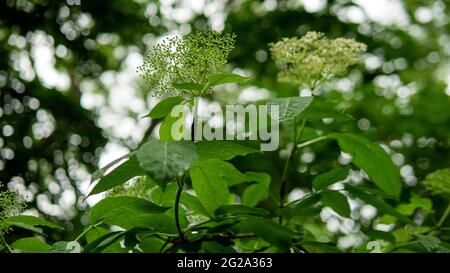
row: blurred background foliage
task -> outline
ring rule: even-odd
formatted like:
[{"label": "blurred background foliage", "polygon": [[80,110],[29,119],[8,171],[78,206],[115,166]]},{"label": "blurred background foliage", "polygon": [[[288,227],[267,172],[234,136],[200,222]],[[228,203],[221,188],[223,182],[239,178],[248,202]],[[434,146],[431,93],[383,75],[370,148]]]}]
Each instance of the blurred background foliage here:
[{"label": "blurred background foliage", "polygon": [[[361,63],[351,69],[347,76],[336,78],[313,92],[321,98],[316,103],[330,106],[356,117],[355,122],[330,124],[326,120],[307,125],[319,129],[332,128],[342,131],[352,128],[383,145],[399,168],[404,182],[403,200],[407,202],[413,192],[430,199],[422,182],[427,174],[450,165],[449,147],[450,143],[450,5],[450,1],[392,0],[375,1],[365,0],[281,0],[247,1],[243,0],[149,1],[145,0],[81,1],[81,5],[73,5],[78,1],[24,0],[5,0],[0,2],[0,180],[6,188],[19,192],[27,201],[28,213],[45,217],[65,225],[67,234],[52,234],[54,240],[76,236],[87,221],[84,211],[87,207],[84,196],[88,191],[90,176],[96,168],[138,146],[143,139],[154,135],[156,121],[140,119],[156,102],[136,73],[136,67],[142,63],[142,56],[153,44],[170,35],[183,35],[196,30],[214,29],[237,33],[236,47],[231,54],[231,63],[236,71],[249,75],[252,79],[248,85],[241,87],[230,85],[212,95],[211,99],[223,102],[254,103],[272,97],[307,95],[312,91],[276,82],[277,70],[268,50],[268,44],[284,37],[300,36],[309,31],[323,31],[329,38],[348,37],[367,44],[368,49]],[[332,143],[322,143],[304,150],[298,161],[298,167],[288,173],[292,198],[303,193],[311,181],[311,177],[333,167],[337,160],[345,163],[346,157]],[[289,144],[283,141],[280,152],[235,160],[235,165],[243,171],[264,171],[271,174],[274,182],[281,176],[283,149]],[[320,214],[329,229],[322,234],[337,233],[350,236],[356,223],[324,216]],[[447,204],[433,195],[434,210],[441,212]],[[357,182],[364,178],[357,172],[353,172],[351,179]],[[272,190],[276,196],[277,184],[272,182]],[[276,205],[269,197],[266,206]],[[351,246],[343,241],[340,247]]]}]

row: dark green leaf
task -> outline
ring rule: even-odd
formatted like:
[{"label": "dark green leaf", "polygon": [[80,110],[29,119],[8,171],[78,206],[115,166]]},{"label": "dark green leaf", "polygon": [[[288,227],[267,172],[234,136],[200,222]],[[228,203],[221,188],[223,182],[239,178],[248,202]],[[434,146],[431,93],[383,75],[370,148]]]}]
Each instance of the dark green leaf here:
[{"label": "dark green leaf", "polygon": [[255,208],[243,205],[223,205],[216,209],[215,214],[216,217],[230,215],[236,215],[234,216],[243,215],[265,216],[270,214],[270,212],[264,209],[259,208]]},{"label": "dark green leaf", "polygon": [[253,219],[244,219],[240,222],[239,226],[243,232],[253,233],[262,239],[271,244],[278,247],[285,249],[289,248],[292,244],[296,240],[300,239],[300,234],[293,231],[286,227],[265,219],[259,218],[255,218]]},{"label": "dark green leaf", "polygon": [[268,194],[271,180],[271,176],[265,173],[249,172],[244,173],[248,178],[248,180],[254,182],[254,183],[247,187],[244,191],[242,197],[242,204],[249,206],[255,206]]},{"label": "dark green leaf", "polygon": [[343,180],[346,179],[349,173],[350,169],[349,167],[344,167],[346,168],[336,168],[332,170],[325,173],[321,174],[314,178],[313,182],[313,187],[318,190],[327,188],[329,186],[335,183]]},{"label": "dark green leaf", "polygon": [[350,207],[347,198],[342,194],[337,191],[328,191],[320,194],[321,196],[321,201],[324,205],[329,207],[342,216],[349,218],[350,216]]},{"label": "dark green leaf", "polygon": [[139,166],[139,163],[135,157],[131,157],[131,158],[120,165],[108,174],[101,178],[100,180],[89,194],[91,195],[103,192],[125,183],[131,179],[137,176],[142,176],[146,175],[145,171]]},{"label": "dark green leaf", "polygon": [[268,103],[269,107],[275,105],[279,106],[279,121],[282,122],[288,121],[295,118],[307,108],[313,101],[313,97],[291,97],[287,98],[281,98],[270,100]]},{"label": "dark green leaf", "polygon": [[184,141],[175,141],[167,142],[169,141],[150,140],[139,149],[137,153],[137,158],[141,167],[148,172],[151,177],[163,187],[172,180],[182,175],[191,165],[197,158],[197,154],[195,146],[193,143]]},{"label": "dark green leaf", "polygon": [[373,206],[382,212],[391,215],[408,224],[415,225],[414,222],[402,214],[400,213],[387,203],[378,199],[375,197],[367,193],[357,190],[353,188],[347,188],[348,192],[352,195]]},{"label": "dark green leaf", "polygon": [[159,102],[145,117],[156,118],[161,118],[169,114],[174,106],[179,104],[184,100],[182,97],[178,96],[173,96],[175,97],[169,97]]},{"label": "dark green leaf", "polygon": [[348,133],[333,133],[329,135],[329,137],[337,140],[342,150],[352,155],[354,164],[365,171],[377,186],[384,191],[397,197],[399,197],[401,192],[401,182],[398,168],[394,165],[390,157],[380,146],[354,134]]},{"label": "dark green leaf", "polygon": [[206,159],[215,158],[223,160],[229,160],[237,156],[244,156],[251,153],[258,153],[261,151],[230,141],[200,141],[195,143],[197,150],[199,159],[203,160]]},{"label": "dark green leaf", "polygon": [[379,230],[369,229],[367,230],[363,230],[363,233],[371,239],[379,239],[390,242],[394,244],[395,244],[396,240],[395,236],[390,232],[381,231]]}]

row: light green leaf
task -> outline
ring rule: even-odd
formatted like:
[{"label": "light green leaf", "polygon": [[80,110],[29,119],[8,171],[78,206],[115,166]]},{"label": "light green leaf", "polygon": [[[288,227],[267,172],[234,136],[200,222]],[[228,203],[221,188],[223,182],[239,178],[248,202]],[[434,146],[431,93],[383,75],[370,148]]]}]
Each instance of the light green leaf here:
[{"label": "light green leaf", "polygon": [[208,80],[210,88],[211,87],[223,84],[230,83],[237,83],[241,84],[246,83],[249,79],[249,78],[241,76],[237,74],[227,73],[224,73],[220,74],[214,74],[208,75]]},{"label": "light green leaf", "polygon": [[130,159],[124,162],[113,170],[108,174],[103,177],[99,181],[89,194],[88,196],[106,191],[123,184],[133,178],[137,176],[143,176],[147,174],[139,165],[139,163],[135,157],[131,157]]},{"label": "light green leaf", "polygon": [[440,247],[441,241],[440,239],[434,236],[430,235],[414,234],[413,236],[417,238],[417,239],[423,247],[425,247],[428,251],[432,251],[437,249]]},{"label": "light green leaf", "polygon": [[79,253],[82,251],[82,247],[81,246],[78,242],[74,241],[58,241],[52,245],[49,251],[51,253]]},{"label": "light green leaf", "polygon": [[336,139],[342,150],[352,155],[354,164],[365,171],[375,184],[381,189],[387,193],[399,197],[401,192],[401,182],[398,168],[394,165],[389,155],[378,145],[373,143],[362,137],[349,133],[331,133],[328,138]]},{"label": "light green leaf", "polygon": [[149,173],[150,177],[160,184],[163,187],[172,180],[182,175],[191,165],[197,158],[197,154],[195,146],[193,143],[184,141],[175,141],[167,142],[169,141],[150,140],[139,149],[137,153],[137,158],[141,167]]},{"label": "light green leaf", "polygon": [[320,194],[321,196],[321,202],[326,206],[331,208],[340,215],[344,217],[350,218],[350,207],[348,201],[346,197],[340,193],[336,191],[328,191]]},{"label": "light green leaf", "polygon": [[318,106],[310,106],[298,116],[298,118],[312,120],[327,118],[332,118],[336,121],[340,122],[341,121],[345,121],[354,120],[354,118],[348,114],[342,113],[330,108]]},{"label": "light green leaf", "polygon": [[209,159],[207,160],[200,160],[194,163],[190,170],[190,173],[193,187],[201,203],[208,213],[212,215],[217,208],[222,205],[228,203],[229,195],[228,187],[240,183],[247,181],[248,179],[245,175],[240,172],[231,164],[217,159]]},{"label": "light green leaf", "polygon": [[18,240],[11,244],[11,248],[15,250],[17,250],[24,253],[47,253],[50,249],[51,247],[43,241],[33,237],[29,237],[27,238],[23,238]]},{"label": "light green leaf", "polygon": [[162,207],[144,199],[126,196],[122,196],[118,197],[108,197],[102,200],[93,207],[91,209],[91,220],[94,224],[101,221],[110,225],[117,225],[127,229],[138,227],[154,227],[159,225],[156,220],[160,217],[155,216],[155,214],[161,214],[168,210],[168,207]]},{"label": "light green leaf", "polygon": [[375,197],[367,193],[358,190],[354,188],[346,188],[349,193],[353,196],[358,198],[367,203],[373,206],[382,212],[391,215],[408,224],[415,225],[414,222],[396,210],[391,206],[387,203],[378,199]]},{"label": "light green leaf", "polygon": [[350,169],[349,167],[346,167],[342,168],[336,168],[332,170],[317,176],[313,179],[313,187],[317,190],[324,189],[333,184],[343,180],[346,179],[349,173]]},{"label": "light green leaf", "polygon": [[248,178],[248,180],[254,182],[254,183],[247,187],[244,191],[242,197],[242,204],[249,206],[255,206],[268,194],[271,180],[271,176],[265,173],[253,172],[246,172],[245,174]]},{"label": "light green leaf", "polygon": [[165,141],[172,141],[176,140],[177,141],[182,139],[184,132],[184,126],[180,127],[182,128],[176,128],[180,130],[175,130],[174,135],[172,133],[172,128],[175,122],[176,122],[182,118],[182,114],[181,117],[174,117],[170,115],[171,116],[167,116],[161,124],[160,128],[159,129],[159,134],[160,140]]},{"label": "light green leaf", "polygon": [[230,141],[199,141],[195,143],[197,150],[199,159],[202,160],[206,159],[215,158],[223,160],[229,160],[237,156],[244,156],[251,153],[258,153],[261,151]]},{"label": "light green leaf", "polygon": [[221,206],[215,210],[215,216],[217,217],[222,216],[233,215],[237,216],[242,215],[265,216],[270,214],[270,212],[264,209],[259,208],[255,208],[243,205],[223,205]]},{"label": "light green leaf", "polygon": [[265,241],[275,246],[285,249],[289,248],[292,244],[294,242],[300,239],[300,235],[286,227],[273,222],[263,218],[253,218],[251,219],[245,219],[241,220],[239,226],[243,232],[253,233]]},{"label": "light green leaf", "polygon": [[179,104],[184,100],[183,97],[179,96],[175,96],[173,97],[169,97],[159,102],[150,112],[150,113],[143,117],[157,118],[161,118],[169,114],[174,106]]},{"label": "light green leaf", "polygon": [[211,216],[210,213],[207,212],[197,197],[187,193],[183,192],[181,196],[181,203],[185,205],[189,210],[196,213],[201,214],[205,216]]},{"label": "light green leaf", "polygon": [[171,84],[177,89],[184,90],[197,91],[201,91],[203,88],[204,87],[200,84],[196,83],[184,82],[186,83],[175,83]]},{"label": "light green leaf", "polygon": [[313,97],[290,97],[288,98],[280,98],[271,100],[268,102],[269,108],[273,105],[279,105],[279,121],[282,122],[288,121],[295,118],[307,108],[313,102]]},{"label": "light green leaf", "polygon": [[35,226],[48,227],[54,229],[64,230],[63,229],[63,228],[57,225],[47,221],[41,218],[33,216],[21,215],[17,216],[13,216],[9,217],[4,221],[8,224],[14,226],[22,227],[26,226],[37,227]]}]

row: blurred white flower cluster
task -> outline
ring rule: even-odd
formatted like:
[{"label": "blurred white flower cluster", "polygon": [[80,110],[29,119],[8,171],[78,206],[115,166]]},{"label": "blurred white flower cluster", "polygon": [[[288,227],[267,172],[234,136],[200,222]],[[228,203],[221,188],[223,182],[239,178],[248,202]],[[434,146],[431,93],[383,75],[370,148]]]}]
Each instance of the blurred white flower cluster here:
[{"label": "blurred white flower cluster", "polygon": [[349,66],[358,62],[362,53],[366,51],[367,46],[352,39],[341,38],[331,39],[325,37],[323,33],[315,32],[309,32],[301,38],[285,38],[278,42],[269,44],[273,58],[281,70],[278,75],[278,81],[283,82],[297,84],[313,89],[325,79],[329,79],[335,75],[342,74]]}]

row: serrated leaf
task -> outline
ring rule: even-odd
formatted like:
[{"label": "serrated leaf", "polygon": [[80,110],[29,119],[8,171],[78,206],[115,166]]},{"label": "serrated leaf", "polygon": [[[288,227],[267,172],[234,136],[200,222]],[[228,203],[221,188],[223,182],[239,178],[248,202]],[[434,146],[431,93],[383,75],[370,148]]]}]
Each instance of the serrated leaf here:
[{"label": "serrated leaf", "polygon": [[211,87],[223,84],[230,83],[241,83],[239,84],[246,83],[249,79],[249,78],[241,76],[237,74],[229,73],[223,73],[219,74],[214,74],[208,75],[208,80],[210,88]]},{"label": "serrated leaf", "polygon": [[245,219],[241,220],[239,226],[242,232],[246,232],[253,233],[265,241],[275,246],[285,249],[289,248],[292,244],[294,242],[300,239],[301,235],[297,233],[284,226],[278,224],[269,220],[261,218],[255,218],[251,219]]},{"label": "serrated leaf", "polygon": [[146,175],[146,173],[139,165],[139,163],[135,157],[131,157],[130,159],[124,162],[113,170],[108,174],[102,177],[96,185],[89,194],[88,196],[106,191],[123,184],[135,177],[142,176]]},{"label": "serrated leaf", "polygon": [[184,100],[183,97],[177,96],[172,96],[174,97],[169,97],[161,101],[151,110],[149,114],[145,115],[144,117],[156,118],[160,118],[164,117],[169,114],[174,106],[179,104]]},{"label": "serrated leaf", "polygon": [[215,216],[217,217],[231,215],[237,216],[242,215],[264,216],[268,215],[271,213],[270,212],[264,209],[259,208],[255,208],[243,205],[223,205],[221,206],[215,210]]},{"label": "serrated leaf", "polygon": [[8,224],[13,226],[24,227],[29,226],[34,227],[38,226],[45,227],[50,227],[48,228],[63,230],[63,228],[57,225],[38,217],[25,215],[21,215],[17,216],[13,216],[9,217],[4,221]]},{"label": "serrated leaf", "polygon": [[251,172],[246,172],[245,174],[248,178],[248,180],[254,182],[254,183],[247,187],[244,191],[242,197],[242,204],[249,206],[255,206],[268,194],[271,180],[271,176],[265,173]]},{"label": "serrated leaf", "polygon": [[320,193],[321,197],[321,202],[326,206],[331,208],[340,215],[344,217],[350,218],[350,207],[347,198],[342,194],[336,191],[331,191],[327,192]]},{"label": "serrated leaf", "polygon": [[191,165],[197,158],[197,154],[195,146],[192,142],[180,141],[168,141],[150,140],[139,149],[137,153],[137,158],[141,168],[147,171],[151,178],[158,182],[163,187],[169,182],[182,175]]},{"label": "serrated leaf", "polygon": [[51,246],[39,239],[32,237],[28,237],[30,238],[23,238],[16,241],[12,243],[10,247],[15,250],[19,250],[20,252],[27,253],[46,253],[50,250]]},{"label": "serrated leaf", "polygon": [[394,165],[389,155],[378,145],[373,143],[362,137],[349,133],[331,133],[328,137],[337,140],[340,147],[343,151],[352,155],[354,164],[365,171],[374,183],[381,189],[387,193],[399,197],[401,192],[401,181],[398,168]]},{"label": "serrated leaf", "polygon": [[280,98],[271,100],[268,102],[269,108],[274,105],[279,105],[279,122],[283,122],[291,120],[295,118],[307,108],[309,107],[313,100],[313,97],[291,97],[287,98]]},{"label": "serrated leaf", "polygon": [[157,214],[161,214],[168,210],[168,207],[162,207],[144,199],[126,196],[122,196],[118,197],[108,197],[102,200],[93,207],[91,209],[91,219],[92,223],[97,223],[101,221],[107,224],[120,226],[126,229],[129,229],[137,227],[155,227],[159,224],[157,222],[159,217],[155,216]]},{"label": "serrated leaf", "polygon": [[349,173],[350,169],[349,167],[345,167],[343,168],[336,168],[332,170],[317,176],[313,179],[313,187],[317,190],[324,189],[328,187],[333,184],[343,180],[346,179]]},{"label": "serrated leaf", "polygon": [[353,196],[358,198],[367,203],[373,206],[382,212],[391,215],[408,224],[415,225],[414,222],[396,210],[391,206],[387,203],[378,199],[375,197],[367,193],[357,190],[354,188],[346,188],[349,193]]},{"label": "serrated leaf", "polygon": [[249,180],[245,175],[240,172],[231,164],[218,159],[209,159],[207,160],[200,160],[194,163],[190,170],[190,173],[193,187],[202,205],[209,214],[213,215],[215,210],[220,206],[228,203],[229,197],[229,192],[228,187]]},{"label": "serrated leaf", "polygon": [[261,151],[230,141],[226,141],[214,140],[212,141],[199,141],[195,143],[199,159],[202,160],[214,158],[224,160],[230,160],[237,156],[244,156],[251,153],[258,153]]}]

